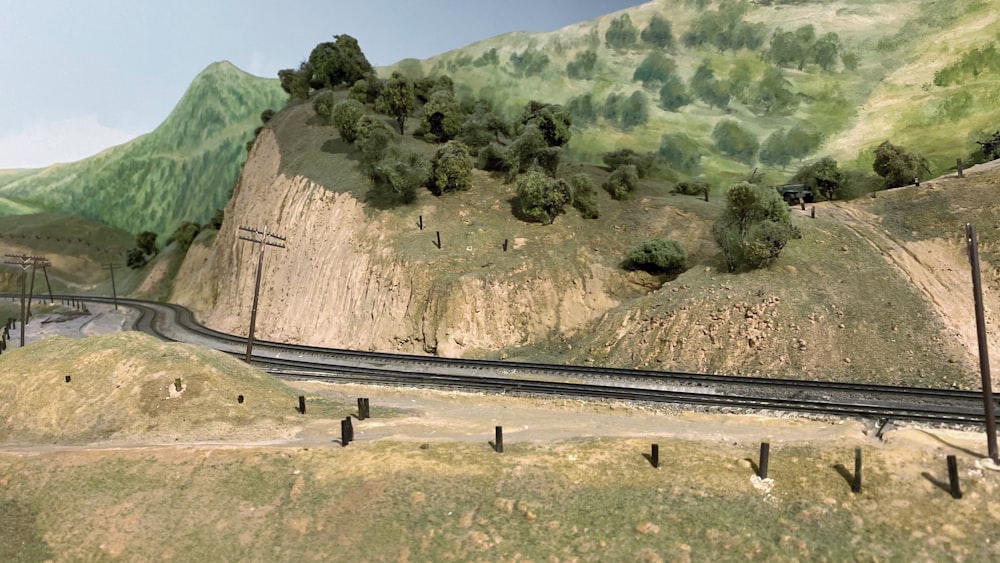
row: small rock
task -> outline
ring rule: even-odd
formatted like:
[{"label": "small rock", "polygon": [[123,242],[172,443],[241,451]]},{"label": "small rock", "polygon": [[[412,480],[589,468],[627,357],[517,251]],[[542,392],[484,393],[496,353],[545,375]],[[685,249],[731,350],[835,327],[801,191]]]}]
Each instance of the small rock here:
[{"label": "small rock", "polygon": [[851,364],[852,362],[852,360],[848,357],[843,359],[846,364]]}]

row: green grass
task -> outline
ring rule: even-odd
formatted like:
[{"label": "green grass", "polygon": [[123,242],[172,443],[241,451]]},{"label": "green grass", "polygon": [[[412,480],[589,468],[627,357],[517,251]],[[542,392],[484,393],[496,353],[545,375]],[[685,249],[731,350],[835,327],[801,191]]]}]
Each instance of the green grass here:
[{"label": "green grass", "polygon": [[[837,469],[853,462],[850,444],[838,449],[775,445],[771,453],[772,492],[756,491],[751,483],[753,469],[741,459],[756,458],[754,444],[717,446],[677,440],[661,445],[661,469],[653,469],[640,454],[649,442],[609,439],[543,445],[513,444],[500,456],[483,444],[436,443],[423,450],[414,443],[356,443],[347,448],[184,451],[158,449],[109,453],[70,452],[23,457],[0,456],[5,485],[0,494],[5,535],[0,541],[0,553],[7,560],[106,558],[136,559],[206,557],[226,562],[328,558],[391,561],[405,554],[412,560],[488,560],[576,558],[582,561],[658,560],[815,559],[985,560],[998,555],[988,539],[994,524],[985,507],[996,480],[992,474],[962,481],[966,499],[958,503],[922,479],[901,481],[890,466],[895,460],[876,448],[866,448],[864,492],[855,496]],[[943,460],[912,456],[904,461],[941,480]],[[950,525],[961,520],[961,532]]]}]

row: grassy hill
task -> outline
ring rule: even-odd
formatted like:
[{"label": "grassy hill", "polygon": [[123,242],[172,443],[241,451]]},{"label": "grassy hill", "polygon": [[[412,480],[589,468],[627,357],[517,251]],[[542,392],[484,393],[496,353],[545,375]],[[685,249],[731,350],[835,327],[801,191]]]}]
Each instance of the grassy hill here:
[{"label": "grassy hill", "polygon": [[227,62],[212,63],[195,78],[183,97],[167,119],[151,133],[78,162],[56,165],[40,170],[0,173],[0,213],[9,215],[46,211],[72,213],[133,233],[149,230],[168,236],[182,221],[206,222],[216,210],[224,206],[246,154],[245,146],[259,124],[262,110],[281,108],[287,98],[276,80],[258,78],[243,72]]},{"label": "grassy hill", "polygon": [[[872,148],[887,139],[927,155],[936,174],[954,167],[956,158],[973,152],[979,135],[1000,126],[996,65],[966,64],[948,83],[935,83],[935,72],[960,63],[970,50],[988,48],[1000,31],[996,1],[860,0],[743,3],[744,14],[730,18],[730,29],[718,24],[739,2],[699,2],[688,0],[658,0],[548,33],[512,33],[491,38],[422,61],[408,59],[380,72],[399,70],[411,76],[449,74],[462,96],[486,99],[513,116],[531,99],[576,106],[574,113],[575,134],[569,146],[577,158],[598,163],[602,153],[624,147],[642,151],[658,151],[664,135],[683,136],[699,164],[686,170],[675,165],[670,177],[700,176],[724,186],[758,167],[776,182],[788,178],[800,160],[831,154],[842,162],[871,171]],[[749,158],[728,157],[712,134],[717,124],[726,118],[737,121],[763,149],[772,134],[797,128],[811,135],[805,154],[796,154],[789,166],[769,164],[759,152]],[[663,109],[662,80],[637,80],[637,70],[655,52],[673,61],[673,73],[695,101],[677,108]],[[824,37],[836,37],[834,56],[827,61],[814,54],[802,64],[795,60],[781,61],[780,50],[773,49],[777,32],[797,32],[811,25],[812,42],[799,51],[817,53]],[[692,92],[695,74],[703,64],[712,71],[717,89],[730,97],[727,103],[711,105]],[[655,16],[669,21],[674,41],[662,48],[640,38]],[[625,16],[640,36],[627,47],[609,47],[608,30]],[[630,126],[621,106],[628,98],[646,106],[644,121]],[[772,104],[763,85],[768,72],[775,76],[786,102]],[[757,37],[738,48],[740,34]]]}]

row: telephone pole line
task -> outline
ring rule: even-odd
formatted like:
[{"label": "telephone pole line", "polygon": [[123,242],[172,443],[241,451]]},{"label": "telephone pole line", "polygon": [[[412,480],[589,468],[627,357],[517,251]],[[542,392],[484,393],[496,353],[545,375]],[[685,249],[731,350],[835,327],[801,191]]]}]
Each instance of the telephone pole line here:
[{"label": "telephone pole line", "polygon": [[116,312],[118,309],[115,281],[114,274],[114,268],[122,265],[120,264],[109,263],[105,265],[106,269],[110,270],[113,297],[113,301]]},{"label": "telephone pole line", "polygon": [[27,270],[34,265],[34,261],[39,258],[26,255],[11,255],[9,254],[5,257],[10,258],[3,263],[20,266],[21,270],[20,315],[20,346],[24,348],[25,342],[25,327],[27,320],[28,311],[25,303],[26,292]]},{"label": "telephone pole line", "polygon": [[248,235],[241,235],[237,238],[259,245],[259,251],[251,313],[245,360],[248,364],[251,361],[259,294],[264,254],[264,250],[268,246],[279,248],[285,248],[285,237],[269,231],[265,225],[263,229],[254,228],[240,225],[239,230],[250,234]]}]

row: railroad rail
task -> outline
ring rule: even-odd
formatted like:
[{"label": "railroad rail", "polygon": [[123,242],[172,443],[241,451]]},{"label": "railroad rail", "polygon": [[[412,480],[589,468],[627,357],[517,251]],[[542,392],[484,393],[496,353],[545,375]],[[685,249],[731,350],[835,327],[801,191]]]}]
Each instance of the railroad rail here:
[{"label": "railroad rail", "polygon": [[[981,393],[971,391],[832,382],[588,366],[543,364],[490,360],[475,360],[318,347],[256,340],[252,363],[275,376],[286,378],[456,389],[495,393],[599,399],[684,405],[689,407],[792,412],[829,416],[887,420],[909,420],[954,425],[986,425]],[[242,358],[247,338],[210,329],[197,322],[190,310],[176,304],[117,298],[117,303],[140,312],[133,328],[164,340],[200,344]],[[85,296],[53,296],[57,299],[74,299],[85,302],[111,304],[112,298]]]}]

